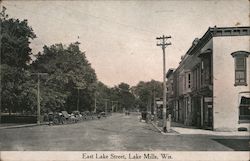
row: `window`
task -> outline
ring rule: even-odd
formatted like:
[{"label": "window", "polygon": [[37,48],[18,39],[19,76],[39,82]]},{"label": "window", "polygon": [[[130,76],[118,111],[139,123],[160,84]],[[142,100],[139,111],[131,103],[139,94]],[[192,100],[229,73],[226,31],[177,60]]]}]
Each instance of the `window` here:
[{"label": "window", "polygon": [[204,68],[204,60],[201,61],[200,75],[200,81],[202,87],[204,83],[204,76],[205,74],[204,71],[205,73]]},{"label": "window", "polygon": [[184,91],[186,88],[186,76],[184,74]]},{"label": "window", "polygon": [[205,69],[204,68],[204,61],[201,61],[201,70]]},{"label": "window", "polygon": [[250,97],[248,97],[242,96],[241,99],[239,109],[239,118],[240,122],[249,122],[250,120]]},{"label": "window", "polygon": [[188,73],[188,88],[191,88],[191,75],[192,74]]},{"label": "window", "polygon": [[197,89],[200,89],[201,85],[201,71],[200,64],[197,69]]},{"label": "window", "polygon": [[248,57],[249,53],[249,52],[242,51],[238,51],[231,54],[234,58],[235,60],[235,86],[243,85],[247,85],[247,63],[246,58]]}]

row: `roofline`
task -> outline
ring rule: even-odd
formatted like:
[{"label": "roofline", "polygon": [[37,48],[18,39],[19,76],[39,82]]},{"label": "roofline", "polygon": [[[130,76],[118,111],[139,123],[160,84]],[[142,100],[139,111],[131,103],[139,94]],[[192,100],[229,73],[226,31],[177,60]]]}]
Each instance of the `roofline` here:
[{"label": "roofline", "polygon": [[[214,26],[216,27],[209,27],[208,29],[202,37],[201,37],[196,45],[192,45],[188,50],[184,56],[185,57],[188,55],[192,55],[198,52],[201,48],[205,46],[211,38],[215,37],[224,36],[249,36],[250,34],[250,26],[234,27],[218,27]],[[182,59],[177,67],[173,72],[173,73],[177,72],[182,65],[185,60],[186,59]]]},{"label": "roofline", "polygon": [[195,54],[200,49],[212,38],[214,37],[231,36],[249,36],[250,34],[250,26],[234,27],[216,27],[216,26],[212,28],[210,26],[206,32],[198,42],[196,45],[192,45],[188,50],[186,54],[191,55]]},{"label": "roofline", "polygon": [[169,68],[167,73],[166,74],[167,79],[170,75],[171,74],[173,73],[175,69],[173,68]]}]

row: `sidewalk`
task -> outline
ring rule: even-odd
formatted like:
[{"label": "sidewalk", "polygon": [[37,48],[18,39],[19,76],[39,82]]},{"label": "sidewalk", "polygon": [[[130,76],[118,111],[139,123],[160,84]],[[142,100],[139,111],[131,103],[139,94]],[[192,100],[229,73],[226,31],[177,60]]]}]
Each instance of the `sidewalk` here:
[{"label": "sidewalk", "polygon": [[238,131],[226,132],[216,131],[201,129],[198,128],[193,126],[187,126],[180,123],[174,122],[173,121],[171,125],[173,130],[181,134],[199,134],[204,135],[221,136],[250,136],[250,132],[248,131]]},{"label": "sidewalk", "polygon": [[40,125],[36,124],[7,124],[3,123],[5,124],[0,124],[0,131],[1,129],[5,129],[18,128],[29,127],[38,126],[45,125],[48,123],[41,123]]},{"label": "sidewalk", "polygon": [[225,132],[221,132],[208,130],[200,129],[194,129],[182,127],[172,127],[173,130],[180,134],[185,134],[189,135],[198,134],[205,135],[222,136],[250,136],[250,132],[248,131],[239,131]]},{"label": "sidewalk", "polygon": [[[167,135],[203,135],[220,136],[250,136],[250,132],[248,131],[241,131],[223,132],[216,131],[201,129],[196,128],[198,127],[189,126],[185,126],[185,125],[173,122],[171,125],[171,130],[174,132],[166,133],[163,134]],[[152,124],[155,128],[161,132],[162,132],[162,128],[156,125],[152,122]]]}]

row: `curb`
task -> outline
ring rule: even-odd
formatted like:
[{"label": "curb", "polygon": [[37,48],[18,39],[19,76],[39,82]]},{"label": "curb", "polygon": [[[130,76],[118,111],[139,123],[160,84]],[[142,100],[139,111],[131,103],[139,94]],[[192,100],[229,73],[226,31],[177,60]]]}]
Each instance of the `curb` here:
[{"label": "curb", "polygon": [[179,135],[181,134],[177,132],[172,129],[170,129],[174,132],[168,132],[164,133],[159,127],[152,122],[150,123],[163,135]]},{"label": "curb", "polygon": [[214,136],[214,137],[219,136],[219,137],[222,136],[222,137],[227,136],[233,136],[231,137],[237,136],[244,137],[248,136],[249,137],[250,135],[247,133],[243,134],[242,132],[242,134],[238,133],[240,134],[225,133],[215,132],[211,131],[211,133],[203,133],[199,132],[195,133],[187,133],[176,130],[178,129],[173,129],[176,127],[172,127],[171,130],[171,132],[164,133],[161,128],[157,126],[154,122],[151,122],[152,125],[163,135],[199,135]]},{"label": "curb", "polygon": [[195,132],[197,133],[191,132],[193,133],[182,132],[176,129],[176,130],[173,131],[177,131],[175,132],[179,133],[183,135],[204,135],[214,137],[248,137],[250,136],[249,133],[236,133],[226,132],[222,132],[210,131],[206,133],[200,132]]},{"label": "curb", "polygon": [[162,132],[162,130],[156,125],[152,122],[151,123],[161,134]]},{"label": "curb", "polygon": [[38,126],[47,125],[47,123],[40,123],[42,124],[37,125],[39,124],[31,124],[17,125],[2,127],[0,127],[0,131],[2,129],[7,129],[18,128],[29,127]]}]

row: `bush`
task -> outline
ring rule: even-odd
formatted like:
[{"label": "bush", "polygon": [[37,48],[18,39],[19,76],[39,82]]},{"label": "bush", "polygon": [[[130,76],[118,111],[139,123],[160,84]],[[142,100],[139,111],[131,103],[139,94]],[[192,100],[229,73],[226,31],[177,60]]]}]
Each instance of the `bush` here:
[{"label": "bush", "polygon": [[35,116],[25,116],[9,115],[4,115],[6,116],[1,116],[1,123],[36,123],[37,121],[37,117]]}]

